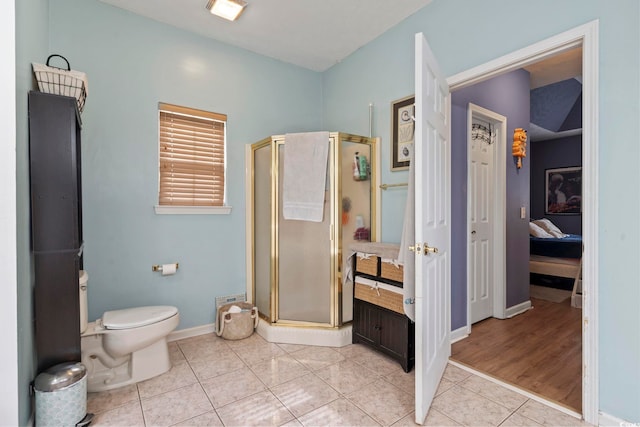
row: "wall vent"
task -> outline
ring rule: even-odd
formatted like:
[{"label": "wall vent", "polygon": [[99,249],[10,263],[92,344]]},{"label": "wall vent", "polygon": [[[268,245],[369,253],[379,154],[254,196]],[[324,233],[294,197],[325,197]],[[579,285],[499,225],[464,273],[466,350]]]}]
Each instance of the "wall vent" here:
[{"label": "wall vent", "polygon": [[221,306],[226,304],[238,302],[245,302],[246,300],[246,293],[242,293],[244,294],[237,294],[228,296],[224,296],[216,297],[215,300],[216,309],[217,309]]}]

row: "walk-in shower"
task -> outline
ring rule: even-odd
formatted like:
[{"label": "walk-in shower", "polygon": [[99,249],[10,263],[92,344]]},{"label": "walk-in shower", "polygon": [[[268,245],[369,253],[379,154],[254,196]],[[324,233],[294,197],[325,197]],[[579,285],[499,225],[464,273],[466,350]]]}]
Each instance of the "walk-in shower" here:
[{"label": "walk-in shower", "polygon": [[329,135],[329,148],[326,184],[324,194],[324,213],[322,222],[288,220],[283,217],[283,194],[284,157],[286,153],[286,135],[272,136],[252,145],[248,157],[247,241],[250,247],[247,253],[250,294],[263,320],[272,325],[336,328],[352,320],[353,287],[350,282],[343,283],[344,258],[352,241],[376,241],[376,193],[377,139],[331,131]]}]

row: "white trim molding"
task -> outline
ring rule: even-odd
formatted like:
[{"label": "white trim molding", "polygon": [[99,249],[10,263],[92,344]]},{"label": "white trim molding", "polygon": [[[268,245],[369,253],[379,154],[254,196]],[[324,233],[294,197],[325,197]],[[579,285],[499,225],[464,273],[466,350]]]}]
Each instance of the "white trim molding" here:
[{"label": "white trim molding", "polygon": [[176,341],[188,338],[194,337],[211,333],[215,333],[215,323],[212,323],[199,326],[175,331],[169,334],[166,341],[171,342]]},{"label": "white trim molding", "polygon": [[[352,343],[352,326],[348,325],[340,328],[312,328],[280,326],[278,325],[272,326],[261,318],[255,331],[268,342],[290,344],[300,344],[316,346],[341,347],[348,345]],[[185,329],[177,330],[169,334],[167,338],[167,342],[171,342],[208,334],[215,334],[215,324],[211,323]]]},{"label": "white trim molding", "polygon": [[598,426],[613,427],[631,427],[638,426],[638,423],[632,423],[618,418],[612,415],[603,412],[599,412]]},{"label": "white trim molding", "polygon": [[466,338],[470,335],[471,330],[471,326],[467,325],[452,331],[451,330],[450,337],[450,343],[452,344],[456,342],[460,341]]},{"label": "white trim molding", "polygon": [[533,308],[530,300],[524,302],[508,308],[506,309],[505,313],[506,319],[511,318],[523,313]]},{"label": "white trim molding", "polygon": [[[0,17],[0,52],[3,59],[3,65],[0,69],[0,134],[3,142],[0,146],[0,198],[3,202],[0,206],[0,267],[3,273],[3,288],[0,300],[0,321],[2,325],[0,339],[3,344],[3,350],[0,354],[0,376],[3,380],[3,386],[0,392],[0,425],[21,425],[20,415],[21,405],[25,408],[30,408],[29,396],[19,387],[29,378],[19,378],[20,356],[25,367],[23,374],[31,371],[31,355],[27,349],[26,354],[20,355],[18,332],[18,283],[17,258],[16,181],[16,138],[17,134],[16,119],[16,19],[15,2],[2,2]],[[29,283],[21,283],[20,288],[28,287]],[[26,347],[33,345],[27,341]],[[29,328],[28,322],[24,327]]]},{"label": "white trim molding", "polygon": [[175,206],[155,205],[154,210],[157,215],[217,215],[222,214],[226,215],[231,213],[232,207],[230,206]]},{"label": "white trim molding", "polygon": [[598,253],[599,249],[598,238],[598,189],[599,115],[599,31],[598,20],[580,27],[583,38],[583,165],[582,185],[584,194],[590,194],[583,202],[583,239],[584,245],[583,260],[583,295],[582,299],[583,325],[583,396],[582,407],[585,421],[595,425],[598,421],[599,404],[598,337],[599,322],[598,305],[599,288],[598,279]]}]

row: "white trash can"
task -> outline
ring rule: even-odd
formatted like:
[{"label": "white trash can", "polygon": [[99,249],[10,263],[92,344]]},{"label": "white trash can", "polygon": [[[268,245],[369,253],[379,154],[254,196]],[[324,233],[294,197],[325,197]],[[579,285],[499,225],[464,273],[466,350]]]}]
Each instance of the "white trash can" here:
[{"label": "white trash can", "polygon": [[87,374],[85,366],[80,363],[69,362],[56,365],[42,372],[36,377],[34,386],[35,390],[35,411],[37,427],[50,426],[77,426],[88,425],[94,415],[86,413],[87,391]]}]

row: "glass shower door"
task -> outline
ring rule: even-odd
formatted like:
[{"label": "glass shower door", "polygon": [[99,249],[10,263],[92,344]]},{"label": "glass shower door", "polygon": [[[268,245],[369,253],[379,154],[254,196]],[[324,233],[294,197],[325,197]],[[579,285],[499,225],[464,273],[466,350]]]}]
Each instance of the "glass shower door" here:
[{"label": "glass shower door", "polygon": [[342,294],[341,299],[341,323],[353,321],[353,305],[354,285],[352,279],[343,276],[350,268],[345,264],[353,261],[349,257],[352,252],[350,248],[353,243],[375,240],[374,214],[372,208],[372,198],[373,188],[371,171],[373,150],[370,140],[350,135],[340,134],[340,196],[340,220],[339,235],[340,247],[338,259],[341,272],[340,277]]},{"label": "glass shower door", "polygon": [[[315,222],[283,219],[282,197],[278,198],[278,224],[277,228],[278,248],[276,264],[278,289],[277,291],[278,321],[307,322],[331,324],[332,318],[332,291],[331,270],[332,266],[331,225],[332,221],[331,212],[330,181],[329,175],[326,182],[323,222]],[[284,156],[285,144],[278,144],[278,195],[282,194]]]}]

